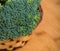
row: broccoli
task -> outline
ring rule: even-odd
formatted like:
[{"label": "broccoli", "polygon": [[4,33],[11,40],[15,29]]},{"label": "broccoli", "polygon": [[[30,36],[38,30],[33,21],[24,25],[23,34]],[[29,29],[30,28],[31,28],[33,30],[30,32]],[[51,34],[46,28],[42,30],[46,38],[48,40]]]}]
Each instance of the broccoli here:
[{"label": "broccoli", "polygon": [[[40,20],[40,13],[39,10],[36,9],[39,7],[40,4],[40,0],[8,0],[3,4],[0,2],[1,5],[0,5],[0,40],[5,40],[11,38],[12,39],[12,38],[16,38],[20,36],[26,36],[26,35],[29,35],[32,31],[36,27],[39,20]],[[5,5],[3,6],[3,5]],[[4,0],[3,0],[4,1]],[[2,6],[2,7],[1,7]]]}]

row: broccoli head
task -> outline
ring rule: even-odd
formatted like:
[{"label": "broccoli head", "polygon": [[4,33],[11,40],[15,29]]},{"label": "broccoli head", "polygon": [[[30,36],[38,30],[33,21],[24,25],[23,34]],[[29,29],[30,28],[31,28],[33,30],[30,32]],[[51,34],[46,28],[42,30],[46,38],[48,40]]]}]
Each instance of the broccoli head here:
[{"label": "broccoli head", "polygon": [[[39,7],[40,4],[40,0],[2,0],[2,2],[0,2],[0,40],[5,40],[10,38],[12,39],[12,38],[16,38],[20,36],[26,36],[26,35],[29,35],[32,31],[37,26],[38,21],[40,20],[40,13],[39,13],[39,10],[36,9]],[[3,4],[3,2],[5,3]],[[4,1],[5,1],[5,2]]]}]

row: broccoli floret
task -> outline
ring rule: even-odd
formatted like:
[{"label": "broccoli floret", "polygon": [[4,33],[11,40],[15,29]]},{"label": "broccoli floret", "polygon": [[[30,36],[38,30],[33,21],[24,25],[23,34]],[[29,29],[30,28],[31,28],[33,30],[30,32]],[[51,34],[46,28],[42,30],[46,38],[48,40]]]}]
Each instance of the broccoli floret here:
[{"label": "broccoli floret", "polygon": [[[40,0],[9,0],[5,3],[4,4],[6,5],[3,6],[2,4],[0,7],[0,40],[5,40],[10,38],[13,39],[11,38],[16,38],[20,36],[24,36],[29,35],[32,31],[37,25],[37,24],[40,19],[40,15],[39,10],[36,9],[38,8],[40,4]],[[1,6],[2,6],[2,7],[1,8]]]}]

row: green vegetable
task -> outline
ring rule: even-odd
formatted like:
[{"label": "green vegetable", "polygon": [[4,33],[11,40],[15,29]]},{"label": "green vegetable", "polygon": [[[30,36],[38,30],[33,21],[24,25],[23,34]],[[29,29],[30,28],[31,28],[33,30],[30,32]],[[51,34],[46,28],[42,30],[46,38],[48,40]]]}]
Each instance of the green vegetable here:
[{"label": "green vegetable", "polygon": [[[0,4],[0,40],[5,40],[11,38],[16,38],[20,36],[24,36],[29,35],[32,31],[37,25],[37,24],[40,19],[40,15],[39,10],[36,9],[38,8],[40,4],[40,0],[9,0],[4,3],[6,4],[1,5],[1,1]],[[3,1],[4,1],[5,0],[3,0]]]}]

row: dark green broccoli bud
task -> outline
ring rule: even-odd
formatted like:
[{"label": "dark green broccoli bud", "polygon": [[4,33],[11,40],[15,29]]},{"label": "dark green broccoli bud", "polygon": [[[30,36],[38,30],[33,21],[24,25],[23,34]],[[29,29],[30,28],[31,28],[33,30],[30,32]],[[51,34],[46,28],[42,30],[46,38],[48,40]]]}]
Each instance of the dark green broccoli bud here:
[{"label": "dark green broccoli bud", "polygon": [[[0,9],[0,40],[5,40],[10,38],[13,39],[11,38],[16,38],[20,36],[24,36],[29,35],[32,31],[37,25],[37,24],[40,19],[40,15],[39,10],[36,9],[38,8],[40,4],[40,0],[8,0],[3,7],[1,4]],[[2,6],[2,7],[1,8],[1,6]]]},{"label": "dark green broccoli bud", "polygon": [[1,5],[5,5],[6,1],[9,1],[7,0],[0,0]]}]

